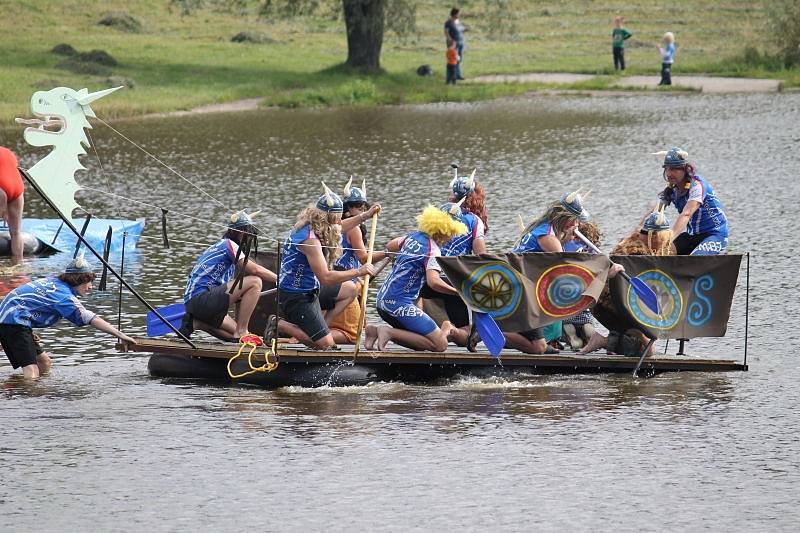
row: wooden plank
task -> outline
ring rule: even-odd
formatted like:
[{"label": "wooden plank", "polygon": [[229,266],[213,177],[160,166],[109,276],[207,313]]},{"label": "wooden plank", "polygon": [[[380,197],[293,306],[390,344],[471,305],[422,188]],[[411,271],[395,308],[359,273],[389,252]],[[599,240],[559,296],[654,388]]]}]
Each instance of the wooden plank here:
[{"label": "wooden plank", "polygon": [[[344,361],[356,361],[361,364],[394,365],[424,365],[504,367],[526,367],[552,370],[563,369],[570,372],[583,370],[590,371],[622,372],[633,370],[637,361],[635,357],[599,355],[579,355],[572,353],[553,355],[530,355],[515,351],[503,352],[498,360],[485,351],[474,353],[456,347],[444,353],[422,352],[402,349],[378,352],[361,352],[356,359],[352,351],[317,351],[305,349],[299,345],[280,345],[277,351],[279,362],[284,363],[317,364],[340,363]],[[193,349],[177,340],[137,338],[137,345],[129,347],[129,351],[219,359],[229,359],[238,353],[239,346],[234,344],[210,343],[197,343],[198,350]],[[656,356],[645,360],[644,368],[659,371],[712,371],[747,370],[747,366],[733,360],[699,358],[683,356],[679,357]],[[265,349],[261,346],[254,357],[254,361],[263,361]]]}]

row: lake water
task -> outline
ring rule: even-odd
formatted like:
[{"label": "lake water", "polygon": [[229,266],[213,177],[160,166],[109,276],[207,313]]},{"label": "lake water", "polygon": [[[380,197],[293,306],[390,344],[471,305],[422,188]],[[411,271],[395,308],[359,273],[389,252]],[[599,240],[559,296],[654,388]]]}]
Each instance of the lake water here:
[{"label": "lake water", "polygon": [[[659,161],[648,153],[678,145],[684,148],[719,193],[731,222],[731,252],[751,252],[749,373],[669,374],[634,381],[629,375],[534,376],[516,381],[463,379],[428,387],[381,382],[366,387],[266,390],[152,379],[147,374],[147,355],[115,353],[112,339],[90,328],[56,327],[42,334],[55,363],[51,375],[32,385],[21,382],[4,359],[0,365],[0,531],[138,530],[376,530],[795,530],[800,518],[797,502],[800,481],[798,321],[796,242],[800,164],[800,93],[750,96],[650,95],[588,97],[538,96],[476,104],[450,104],[372,109],[281,110],[116,122],[112,125],[180,174],[176,175],[98,122],[92,132],[99,158],[90,150],[78,179],[85,186],[123,196],[123,201],[94,190],[82,191],[79,202],[98,216],[148,219],[139,250],[126,261],[125,275],[157,306],[177,301],[194,258],[221,234],[225,217],[236,208],[261,209],[262,247],[274,247],[301,209],[321,193],[320,178],[340,191],[351,172],[385,208],[377,231],[379,245],[414,228],[413,216],[427,203],[445,199],[451,160],[477,172],[489,192],[489,251],[508,250],[517,236],[517,215],[534,216],[561,193],[583,186],[594,190],[587,204],[603,230],[606,251],[652,207],[663,184]],[[726,338],[691,341],[689,353],[742,360],[744,343],[744,268]],[[125,294],[121,324],[129,334],[144,334],[144,308]],[[14,148],[28,168],[45,154],[28,149],[17,130],[0,130],[0,144]],[[117,323],[116,283],[109,292],[90,294],[86,305]],[[26,261],[17,275],[41,276],[62,265],[63,258]],[[159,207],[168,207],[172,249],[161,248]],[[28,216],[50,217],[42,203],[28,194]]]}]

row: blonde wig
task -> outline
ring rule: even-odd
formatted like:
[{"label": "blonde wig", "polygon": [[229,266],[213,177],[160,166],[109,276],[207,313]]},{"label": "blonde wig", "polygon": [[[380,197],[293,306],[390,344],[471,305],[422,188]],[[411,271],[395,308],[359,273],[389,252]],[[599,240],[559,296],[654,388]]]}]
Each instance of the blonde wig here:
[{"label": "blonde wig", "polygon": [[522,231],[520,238],[541,224],[547,222],[551,224],[554,232],[559,241],[564,242],[566,237],[564,228],[568,222],[578,220],[577,215],[567,209],[559,202],[555,202],[549,206],[545,213],[526,226]]},{"label": "blonde wig", "polygon": [[464,224],[454,219],[451,215],[432,205],[428,205],[417,218],[418,226],[419,230],[426,234],[438,243],[445,243],[452,239],[453,237],[466,234],[468,230]]},{"label": "blonde wig", "polygon": [[313,206],[310,206],[301,211],[294,226],[295,230],[299,229],[309,223],[312,229],[320,241],[329,269],[332,269],[334,262],[342,255],[341,240],[341,224],[335,224],[330,221],[332,216],[338,215],[338,213],[332,214],[327,213]]}]

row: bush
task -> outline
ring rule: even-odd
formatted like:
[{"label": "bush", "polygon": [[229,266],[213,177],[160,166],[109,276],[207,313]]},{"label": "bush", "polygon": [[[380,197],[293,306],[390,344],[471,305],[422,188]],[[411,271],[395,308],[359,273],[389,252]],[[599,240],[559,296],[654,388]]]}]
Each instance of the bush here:
[{"label": "bush", "polygon": [[56,45],[52,50],[51,48],[51,53],[59,55],[70,56],[76,56],[77,52],[71,45],[64,43]]},{"label": "bush", "polygon": [[770,34],[774,43],[778,48],[778,52],[786,67],[800,65],[800,3],[796,0],[776,0],[769,13],[770,25]]},{"label": "bush", "polygon": [[237,34],[231,38],[231,42],[242,43],[265,44],[272,44],[276,42],[275,40],[264,34],[256,32],[244,31]]},{"label": "bush", "polygon": [[102,25],[130,33],[141,33],[142,29],[141,22],[137,19],[125,12],[112,12],[105,15],[98,23],[98,25]]}]

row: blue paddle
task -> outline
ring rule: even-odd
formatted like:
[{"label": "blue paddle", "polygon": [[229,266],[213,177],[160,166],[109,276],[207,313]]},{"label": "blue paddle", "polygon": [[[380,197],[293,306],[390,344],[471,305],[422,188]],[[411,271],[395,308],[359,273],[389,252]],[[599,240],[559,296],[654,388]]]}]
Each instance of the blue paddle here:
[{"label": "blue paddle", "polygon": [[[183,317],[187,312],[183,303],[176,303],[156,309],[160,314],[176,328],[180,328]],[[154,312],[150,311],[147,315],[147,337],[154,337],[160,336],[174,332],[171,328],[157,316]],[[278,289],[270,289],[261,292],[260,296],[269,295]]]},{"label": "blue paddle", "polygon": [[[645,282],[638,278],[630,276],[624,271],[619,274],[627,281],[628,281],[640,300],[654,313],[658,315],[660,313],[657,295],[654,292]],[[598,254],[608,256],[602,252],[579,231],[575,228],[574,234],[591,248]]]},{"label": "blue paddle", "polygon": [[494,357],[498,357],[506,343],[506,339],[495,320],[488,313],[473,311],[472,313],[476,328],[480,335],[481,339]]}]

